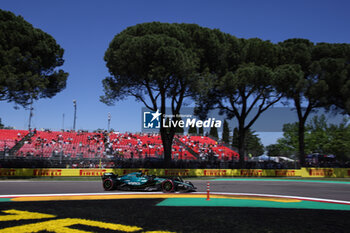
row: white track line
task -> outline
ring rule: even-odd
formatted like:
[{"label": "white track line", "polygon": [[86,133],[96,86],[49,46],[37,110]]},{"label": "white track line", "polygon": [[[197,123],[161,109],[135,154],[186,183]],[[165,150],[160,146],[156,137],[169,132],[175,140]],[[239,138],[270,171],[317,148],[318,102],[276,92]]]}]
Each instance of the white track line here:
[{"label": "white track line", "polygon": [[121,192],[108,192],[104,193],[71,193],[53,194],[22,194],[16,195],[18,194],[8,195],[0,195],[0,198],[6,198],[25,197],[38,197],[57,196],[81,196],[100,195],[134,195],[157,194],[163,194],[163,192]]},{"label": "white track line", "polygon": [[80,180],[72,181],[74,180],[69,181],[61,180],[63,181],[56,180],[52,181],[48,180],[41,180],[43,181],[35,180],[2,180],[4,181],[0,181],[0,183],[67,183],[84,182],[102,182],[98,180],[90,180],[92,181],[86,180]]},{"label": "white track line", "polygon": [[315,198],[306,197],[294,196],[283,195],[265,194],[261,194],[243,193],[218,193],[214,192],[210,194],[223,195],[229,195],[238,196],[242,195],[247,196],[252,196],[267,197],[271,197],[286,198],[302,200],[314,201],[323,202],[328,202],[342,204],[349,204],[350,206],[350,202],[349,201],[335,200],[331,199]]},{"label": "white track line", "polygon": [[[138,192],[136,193],[134,192],[116,193],[112,192],[114,193],[73,193],[69,194],[65,193],[61,194],[32,194],[10,195],[0,195],[0,198],[6,198],[27,197],[38,197],[59,196],[88,196],[93,195],[97,196],[102,195],[144,195],[161,194],[165,194],[162,192]],[[321,202],[325,202],[339,204],[345,204],[350,205],[350,201],[335,200],[331,199],[315,198],[306,197],[294,196],[283,195],[265,194],[240,193],[226,193],[212,192],[211,195],[221,195],[242,196],[250,196],[267,197],[286,198],[302,200]],[[206,194],[206,192],[195,192],[197,193],[192,193],[193,195],[200,194]]]}]

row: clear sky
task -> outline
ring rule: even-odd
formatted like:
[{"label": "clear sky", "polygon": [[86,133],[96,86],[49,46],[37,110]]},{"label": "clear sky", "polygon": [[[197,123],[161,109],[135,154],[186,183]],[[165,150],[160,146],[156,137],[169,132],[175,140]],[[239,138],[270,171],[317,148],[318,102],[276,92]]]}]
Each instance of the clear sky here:
[{"label": "clear sky", "polygon": [[[276,42],[291,38],[306,38],[314,42],[350,43],[349,14],[350,2],[346,0],[296,0],[290,1],[248,0],[232,1],[184,0],[171,1],[161,0],[130,0],[126,1],[118,0],[89,1],[85,0],[62,0],[58,1],[36,0],[0,0],[0,8],[22,16],[35,27],[41,29],[54,37],[59,45],[66,50],[64,56],[65,62],[63,68],[69,75],[66,89],[51,99],[43,99],[35,102],[32,126],[38,128],[47,128],[58,130],[62,128],[72,129],[73,123],[73,99],[77,99],[77,129],[84,129],[93,130],[99,128],[107,128],[107,116],[109,111],[112,116],[111,127],[122,132],[128,131],[136,132],[141,130],[141,109],[143,105],[130,98],[111,107],[105,105],[99,101],[99,96],[104,95],[101,82],[108,74],[103,57],[108,45],[114,36],[129,26],[140,23],[156,21],[164,22],[195,23],[205,27],[216,28],[241,38],[251,38],[255,37]],[[14,104],[1,101],[0,106],[0,116],[5,126],[12,126],[18,129],[24,129],[28,127],[29,112],[23,109],[14,110]]]}]

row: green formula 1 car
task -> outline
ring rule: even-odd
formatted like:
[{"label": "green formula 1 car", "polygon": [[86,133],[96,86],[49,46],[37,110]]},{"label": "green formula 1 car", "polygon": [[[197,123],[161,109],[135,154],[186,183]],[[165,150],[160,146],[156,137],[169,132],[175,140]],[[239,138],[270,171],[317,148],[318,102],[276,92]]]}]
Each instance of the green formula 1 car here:
[{"label": "green formula 1 car", "polygon": [[185,181],[180,177],[165,178],[153,176],[145,175],[140,172],[135,172],[123,176],[119,176],[112,173],[104,173],[102,177],[103,187],[106,191],[116,190],[131,191],[152,191],[175,192],[189,192],[197,190],[192,183],[188,181]]}]

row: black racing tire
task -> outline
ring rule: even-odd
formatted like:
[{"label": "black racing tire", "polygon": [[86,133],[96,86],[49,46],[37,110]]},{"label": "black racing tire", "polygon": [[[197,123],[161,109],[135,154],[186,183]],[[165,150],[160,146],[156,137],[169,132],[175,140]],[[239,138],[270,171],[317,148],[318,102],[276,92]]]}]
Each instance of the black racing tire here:
[{"label": "black racing tire", "polygon": [[109,191],[113,190],[115,185],[114,183],[116,183],[110,178],[106,178],[108,179],[104,179],[103,182],[103,186],[104,190]]},{"label": "black racing tire", "polygon": [[169,193],[174,191],[175,187],[175,186],[172,180],[167,180],[163,182],[161,188],[162,186],[162,191],[165,193]]}]

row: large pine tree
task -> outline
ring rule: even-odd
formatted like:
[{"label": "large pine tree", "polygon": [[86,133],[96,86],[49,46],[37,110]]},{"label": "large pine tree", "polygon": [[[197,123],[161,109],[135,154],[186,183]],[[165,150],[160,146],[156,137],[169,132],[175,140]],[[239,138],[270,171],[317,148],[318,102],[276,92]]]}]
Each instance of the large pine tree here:
[{"label": "large pine tree", "polygon": [[229,137],[230,131],[228,122],[225,119],[224,121],[223,128],[222,141],[227,144],[229,144]]},{"label": "large pine tree", "polygon": [[53,37],[39,29],[35,28],[21,17],[7,11],[0,10],[0,101],[5,101],[12,102],[18,105],[25,107],[33,103],[33,101],[42,98],[51,98],[66,87],[66,81],[69,74],[62,70],[55,68],[62,66],[64,62],[63,58],[64,50],[58,45]]},{"label": "large pine tree", "polygon": [[211,136],[217,139],[219,139],[218,134],[218,129],[214,126],[210,128],[209,136]]},{"label": "large pine tree", "polygon": [[188,134],[193,135],[198,135],[197,128],[195,124],[194,127],[190,126],[188,130]]}]

